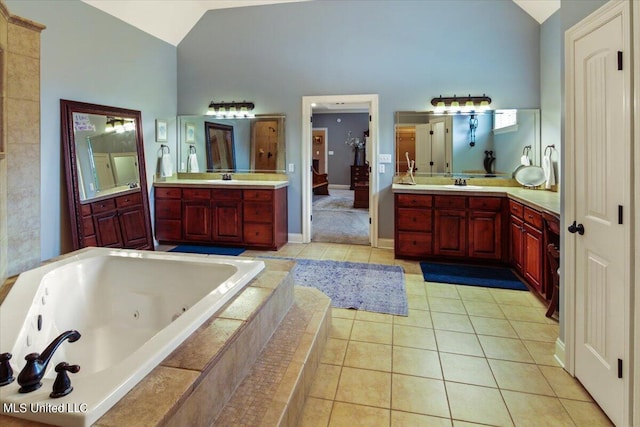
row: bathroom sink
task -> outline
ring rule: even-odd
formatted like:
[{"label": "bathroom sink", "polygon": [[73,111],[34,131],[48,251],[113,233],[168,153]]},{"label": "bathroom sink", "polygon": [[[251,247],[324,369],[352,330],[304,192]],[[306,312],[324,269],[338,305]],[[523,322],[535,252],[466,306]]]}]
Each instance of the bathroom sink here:
[{"label": "bathroom sink", "polygon": [[458,185],[450,184],[443,186],[448,189],[463,190],[474,190],[481,189],[483,188],[482,186],[470,185],[466,185],[462,186]]}]

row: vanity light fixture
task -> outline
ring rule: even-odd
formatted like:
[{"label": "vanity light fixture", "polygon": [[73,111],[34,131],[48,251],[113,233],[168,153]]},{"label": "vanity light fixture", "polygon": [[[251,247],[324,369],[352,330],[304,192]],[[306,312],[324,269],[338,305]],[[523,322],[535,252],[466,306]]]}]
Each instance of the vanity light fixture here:
[{"label": "vanity light fixture", "polygon": [[126,131],[135,130],[135,125],[133,120],[129,120],[121,118],[111,117],[107,117],[106,123],[104,131],[106,133],[116,132],[117,133],[123,133]]},{"label": "vanity light fixture", "polygon": [[452,111],[453,112],[462,111],[466,112],[483,111],[488,110],[492,99],[484,94],[481,96],[462,96],[458,97],[454,93],[453,97],[444,97],[441,95],[438,97],[432,98],[431,103],[435,108],[436,112]]},{"label": "vanity light fixture", "polygon": [[249,118],[256,116],[251,112],[255,107],[254,103],[245,101],[239,102],[218,102],[210,101],[206,115],[214,115],[218,117],[235,118]]}]

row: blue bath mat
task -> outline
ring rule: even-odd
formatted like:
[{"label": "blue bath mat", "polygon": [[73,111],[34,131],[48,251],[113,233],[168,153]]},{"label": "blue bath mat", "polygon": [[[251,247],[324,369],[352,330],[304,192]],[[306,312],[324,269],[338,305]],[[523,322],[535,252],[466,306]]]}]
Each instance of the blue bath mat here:
[{"label": "blue bath mat", "polygon": [[509,268],[499,267],[476,266],[427,262],[421,262],[420,264],[425,282],[432,282],[456,284],[496,288],[519,290],[527,291],[528,289],[515,275]]},{"label": "blue bath mat", "polygon": [[189,245],[179,245],[174,248],[169,250],[169,252],[196,253],[200,254],[217,255],[224,255],[235,256],[239,255],[245,251],[245,248],[231,247],[209,246]]},{"label": "blue bath mat", "polygon": [[406,316],[408,315],[408,305],[402,267],[396,266],[348,262],[296,259],[296,264],[292,271],[296,285],[312,287],[317,288],[331,298],[333,308],[349,308],[367,311]]}]

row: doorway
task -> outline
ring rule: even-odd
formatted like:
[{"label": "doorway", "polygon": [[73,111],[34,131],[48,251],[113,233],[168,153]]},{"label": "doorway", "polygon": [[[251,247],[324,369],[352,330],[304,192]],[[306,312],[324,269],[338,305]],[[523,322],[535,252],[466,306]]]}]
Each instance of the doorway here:
[{"label": "doorway", "polygon": [[[376,171],[378,161],[377,157],[378,123],[377,117],[378,113],[378,95],[370,94],[367,95],[303,96],[302,131],[302,197],[303,201],[302,212],[302,242],[307,243],[312,241],[312,220],[313,206],[312,173],[313,121],[314,108],[321,106],[338,106],[343,110],[363,110],[368,112],[369,126],[369,133],[366,150],[369,161],[369,171]],[[369,176],[367,192],[363,197],[368,197],[369,246],[378,247],[378,217],[377,213],[378,195],[378,181],[376,173],[370,172]]]}]

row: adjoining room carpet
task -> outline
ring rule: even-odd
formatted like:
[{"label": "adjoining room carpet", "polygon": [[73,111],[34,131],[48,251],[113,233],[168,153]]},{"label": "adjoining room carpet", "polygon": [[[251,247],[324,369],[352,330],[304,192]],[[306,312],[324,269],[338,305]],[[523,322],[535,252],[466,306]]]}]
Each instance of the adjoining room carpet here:
[{"label": "adjoining room carpet", "polygon": [[387,265],[318,260],[296,259],[296,264],[293,271],[295,285],[314,287],[320,290],[330,297],[334,308],[351,308],[367,311],[408,316],[408,306],[403,271],[401,267]]},{"label": "adjoining room carpet", "polygon": [[235,256],[239,255],[245,251],[245,248],[229,247],[210,246],[188,245],[179,245],[174,248],[170,249],[169,252],[196,253],[200,254],[217,255],[224,255]]},{"label": "adjoining room carpet", "polygon": [[425,281],[432,282],[456,284],[496,288],[519,290],[527,291],[528,289],[515,275],[509,268],[476,266],[438,263],[430,262],[420,262],[420,266],[422,270]]},{"label": "adjoining room carpet", "polygon": [[312,242],[325,242],[369,245],[369,214],[368,209],[357,209],[353,207],[354,194],[353,190],[346,190],[330,189],[330,196],[314,196],[312,210],[313,217],[312,226]]}]

